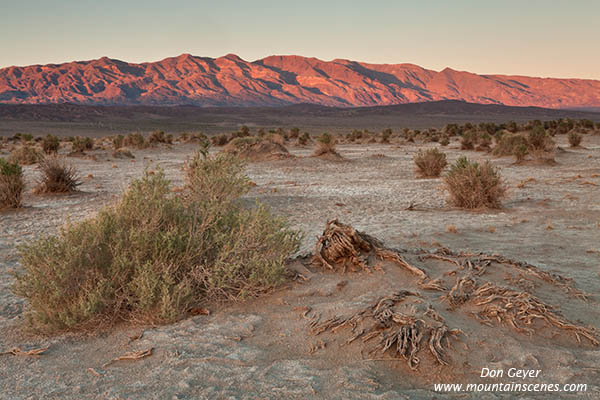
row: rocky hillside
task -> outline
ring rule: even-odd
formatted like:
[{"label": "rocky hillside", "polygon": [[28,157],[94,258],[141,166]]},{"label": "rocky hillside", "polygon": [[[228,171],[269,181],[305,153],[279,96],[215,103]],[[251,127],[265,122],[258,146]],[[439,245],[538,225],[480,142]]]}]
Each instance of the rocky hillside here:
[{"label": "rocky hillside", "polygon": [[0,69],[0,102],[37,104],[70,102],[82,104],[127,105],[173,105],[188,104],[204,106],[273,106],[304,103],[343,107],[385,105],[452,99],[475,103],[554,108],[583,107],[600,107],[600,80],[558,79],[495,75],[479,75],[447,68],[439,72],[428,70],[412,64],[370,64],[340,59],[327,62],[318,59],[295,56],[271,56],[251,63],[231,54],[216,59],[185,54],[157,62],[136,64],[104,57],[98,60]]}]

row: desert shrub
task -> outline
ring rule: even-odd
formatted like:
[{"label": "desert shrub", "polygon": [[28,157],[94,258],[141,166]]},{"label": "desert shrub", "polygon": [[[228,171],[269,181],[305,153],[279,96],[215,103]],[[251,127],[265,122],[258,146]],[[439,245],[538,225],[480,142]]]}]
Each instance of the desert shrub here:
[{"label": "desert shrub", "polygon": [[316,147],[314,151],[314,155],[318,156],[330,153],[333,154],[337,154],[336,149],[336,143],[335,138],[328,133],[322,133],[317,139],[316,143]]},{"label": "desert shrub", "polygon": [[496,208],[502,207],[500,201],[506,193],[506,189],[498,170],[488,161],[483,164],[472,162],[464,156],[458,159],[450,168],[444,179],[445,186],[450,195],[449,201],[454,205],[463,208],[471,209],[483,207]]},{"label": "desert shrub", "polygon": [[450,141],[448,136],[445,133],[441,138],[439,142],[441,146],[445,147],[449,145]]},{"label": "desert shrub", "polygon": [[129,320],[153,323],[168,323],[186,316],[190,309],[211,301],[241,298],[260,294],[281,283],[284,278],[285,261],[298,247],[299,233],[291,230],[283,219],[274,216],[261,205],[249,210],[243,207],[239,197],[248,190],[250,180],[242,174],[244,166],[238,159],[220,154],[207,159],[198,154],[187,166],[186,185],[183,193],[174,193],[163,172],[147,173],[141,178],[133,180],[119,202],[102,210],[92,219],[65,225],[57,236],[44,237],[19,248],[24,272],[18,274],[14,291],[28,300],[27,320],[34,329],[45,332],[61,330],[94,329],[122,320]]},{"label": "desert shrub", "polygon": [[383,130],[381,134],[381,143],[389,143],[389,140],[393,132],[392,131],[390,128],[387,128]]},{"label": "desert shrub", "polygon": [[289,136],[290,139],[296,139],[299,137],[300,133],[300,129],[296,127],[294,127],[290,129]]},{"label": "desert shrub", "polygon": [[524,147],[526,151],[528,147],[528,141],[524,136],[519,134],[506,133],[499,137],[496,145],[492,151],[494,155],[500,156],[504,156],[515,155],[517,149]]},{"label": "desert shrub", "polygon": [[140,149],[147,147],[148,144],[144,137],[141,133],[135,132],[137,133],[129,133],[129,134],[125,136],[123,144],[128,147],[132,147]]},{"label": "desert shrub", "polygon": [[112,139],[113,148],[116,150],[117,150],[121,149],[124,145],[124,142],[125,138],[123,135],[119,134],[115,136]]},{"label": "desert shrub", "polygon": [[32,134],[20,133],[16,133],[14,136],[15,139],[22,142],[27,143],[32,141],[33,140],[33,136]]},{"label": "desert shrub", "polygon": [[49,134],[43,138],[42,143],[42,149],[46,154],[50,154],[55,153],[59,150],[60,144],[58,137]]},{"label": "desert shrub", "polygon": [[24,183],[22,168],[16,163],[8,162],[2,158],[0,158],[0,210],[10,208],[18,208],[21,206],[22,194],[25,186]]},{"label": "desert shrub", "polygon": [[307,145],[310,140],[310,135],[306,132],[305,132],[298,136],[297,143],[299,145]]},{"label": "desert shrub", "polygon": [[37,163],[43,156],[40,150],[34,146],[28,144],[24,144],[15,148],[11,153],[9,157],[9,161],[23,165],[31,165]]},{"label": "desert shrub", "polygon": [[574,131],[570,131],[568,135],[568,141],[571,147],[578,147],[581,143],[583,138],[581,134],[577,132]]},{"label": "desert shrub", "polygon": [[475,145],[476,137],[476,132],[472,130],[468,130],[462,134],[462,136],[460,140],[461,148],[463,150],[473,150]]},{"label": "desert shrub", "polygon": [[489,133],[486,132],[478,136],[477,140],[478,146],[477,144],[476,150],[481,151],[485,151],[489,150],[492,143],[492,138]]},{"label": "desert shrub", "polygon": [[528,141],[529,145],[532,150],[545,150],[549,144],[549,140],[551,140],[545,130],[541,125],[536,125],[528,132]]},{"label": "desert shrub", "polygon": [[87,137],[83,138],[78,136],[76,137],[75,137],[72,143],[72,151],[75,152],[83,152],[86,150],[92,150],[94,146],[93,140],[89,137]]},{"label": "desert shrub", "polygon": [[75,191],[81,183],[78,173],[74,166],[67,163],[64,159],[54,156],[48,156],[40,161],[39,166],[41,173],[41,177],[35,192],[42,193],[66,193]]},{"label": "desert shrub", "polygon": [[446,166],[447,165],[446,156],[444,153],[435,148],[432,149],[419,150],[418,154],[414,157],[414,161],[417,167],[419,174],[424,177],[438,177]]},{"label": "desert shrub", "polygon": [[218,134],[220,135],[213,136],[211,139],[212,144],[215,146],[224,146],[228,144],[230,140],[230,138],[225,134]]},{"label": "desert shrub", "polygon": [[148,143],[151,144],[172,144],[173,142],[173,135],[171,134],[165,134],[165,132],[161,130],[156,130],[151,133],[148,137]]}]

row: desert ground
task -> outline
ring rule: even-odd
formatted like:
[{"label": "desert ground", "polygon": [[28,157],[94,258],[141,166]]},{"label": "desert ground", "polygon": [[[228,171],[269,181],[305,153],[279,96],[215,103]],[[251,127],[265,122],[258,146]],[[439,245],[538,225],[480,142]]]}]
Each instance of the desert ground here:
[{"label": "desert ground", "polygon": [[[565,319],[577,325],[600,329],[599,288],[600,284],[600,136],[586,135],[581,148],[568,148],[565,135],[557,136],[556,165],[516,165],[511,157],[497,158],[481,152],[463,151],[455,140],[445,149],[450,163],[461,155],[498,165],[510,191],[500,210],[465,211],[447,205],[441,179],[422,179],[415,175],[413,157],[420,148],[438,147],[438,143],[338,145],[338,152],[347,160],[333,161],[311,157],[312,147],[288,147],[295,158],[247,164],[247,175],[256,183],[244,201],[265,203],[305,234],[299,252],[289,266],[298,276],[266,296],[235,303],[210,304],[210,315],[198,315],[168,326],[121,325],[100,334],[64,334],[44,338],[23,331],[24,300],[12,294],[13,272],[20,270],[17,246],[42,235],[56,233],[63,223],[87,218],[119,196],[132,178],[140,176],[144,170],[162,168],[175,186],[182,185],[182,167],[198,146],[189,143],[133,151],[135,159],[114,159],[110,151],[92,150],[87,158],[68,158],[81,173],[83,183],[76,194],[36,196],[30,191],[39,173],[35,166],[24,167],[28,189],[22,209],[0,213],[0,352],[48,348],[39,356],[0,354],[0,399],[177,399],[200,398],[254,399],[273,398],[298,399],[317,398],[364,399],[513,398],[516,393],[435,393],[434,383],[462,383],[499,382],[479,377],[481,368],[542,370],[535,383],[586,383],[587,392],[551,394],[552,398],[600,399],[600,348],[582,336],[580,344],[571,331],[538,325],[530,335],[501,322],[482,323],[463,308],[451,310],[439,291],[420,291],[416,278],[393,262],[382,262],[371,271],[333,271],[310,263],[309,257],[327,221],[335,218],[381,240],[387,246],[396,248],[410,261],[451,288],[455,277],[446,274],[458,266],[422,256],[447,248],[453,252],[498,254],[574,280],[571,284],[559,285],[520,274],[515,268],[492,263],[484,278],[508,285],[520,277],[545,303],[554,305]],[[406,303],[407,308],[433,307],[449,327],[462,330],[451,341],[446,357],[449,365],[441,365],[423,349],[418,369],[412,371],[405,360],[388,360],[384,355],[368,353],[368,342],[357,340],[345,344],[352,335],[349,329],[315,331],[314,327],[334,316],[348,316],[401,289],[421,293]],[[153,352],[145,359],[108,362],[128,352],[149,350]],[[522,398],[550,398],[548,393],[525,393]],[[587,300],[572,294],[589,293]]]}]

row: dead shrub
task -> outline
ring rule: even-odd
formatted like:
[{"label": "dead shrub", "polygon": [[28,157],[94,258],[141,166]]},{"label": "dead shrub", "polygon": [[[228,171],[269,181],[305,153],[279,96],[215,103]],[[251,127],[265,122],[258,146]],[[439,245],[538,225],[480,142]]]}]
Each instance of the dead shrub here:
[{"label": "dead shrub", "polygon": [[41,171],[41,178],[36,189],[36,193],[66,193],[76,191],[78,187],[81,183],[79,175],[77,171],[73,165],[67,163],[64,159],[54,156],[47,156],[38,164]]},{"label": "dead shrub", "polygon": [[505,195],[506,189],[498,170],[488,161],[481,165],[476,162],[472,162],[465,157],[460,157],[455,164],[451,165],[450,169],[444,178],[445,185],[450,195],[450,202],[457,207],[472,209],[483,207],[496,208],[501,208],[501,200]]},{"label": "dead shrub", "polygon": [[570,131],[568,135],[568,141],[570,145],[570,147],[579,147],[582,141],[583,137],[580,133],[574,131]]},{"label": "dead shrub", "polygon": [[57,153],[59,149],[60,145],[59,139],[55,136],[49,134],[43,138],[42,143],[42,150],[47,154]]},{"label": "dead shrub", "polygon": [[21,262],[25,271],[18,274],[14,291],[28,300],[27,321],[34,330],[46,332],[65,330],[97,329],[124,320],[151,323],[168,323],[186,316],[192,309],[208,302],[258,295],[281,283],[284,278],[286,258],[296,251],[299,241],[299,233],[291,230],[283,219],[274,216],[262,206],[245,209],[238,198],[248,190],[250,180],[242,174],[244,164],[232,156],[219,154],[208,159],[198,154],[187,166],[186,185],[183,193],[174,193],[163,172],[145,173],[143,177],[133,180],[119,202],[102,210],[93,218],[81,222],[66,224],[57,236],[43,237],[20,248]]},{"label": "dead shrub", "polygon": [[414,161],[417,167],[419,174],[423,177],[438,177],[446,166],[447,165],[446,156],[444,153],[435,148],[424,150],[419,150],[418,154],[414,157]]},{"label": "dead shrub", "polygon": [[2,158],[0,158],[0,210],[11,208],[19,208],[21,205],[23,189],[25,188],[22,169],[19,164],[8,162]]},{"label": "dead shrub", "polygon": [[15,148],[11,153],[9,157],[9,161],[23,165],[31,165],[36,163],[40,161],[43,156],[41,151],[36,147],[32,145],[27,144],[23,144]]}]

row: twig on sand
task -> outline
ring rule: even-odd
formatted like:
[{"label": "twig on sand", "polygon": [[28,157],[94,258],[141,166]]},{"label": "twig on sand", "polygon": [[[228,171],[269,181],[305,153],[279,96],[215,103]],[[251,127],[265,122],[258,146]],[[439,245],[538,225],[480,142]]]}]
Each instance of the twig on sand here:
[{"label": "twig on sand", "polygon": [[118,361],[129,360],[138,360],[147,357],[151,355],[153,351],[153,348],[149,348],[149,349],[141,351],[133,352],[128,352],[123,355],[111,360],[108,362],[102,365],[102,368],[105,368],[113,363]]},{"label": "twig on sand", "polygon": [[12,354],[10,355],[25,356],[37,356],[42,354],[46,351],[47,351],[49,347],[43,348],[33,349],[28,351],[24,351],[16,347],[6,352],[1,352],[0,355],[7,355]]}]

